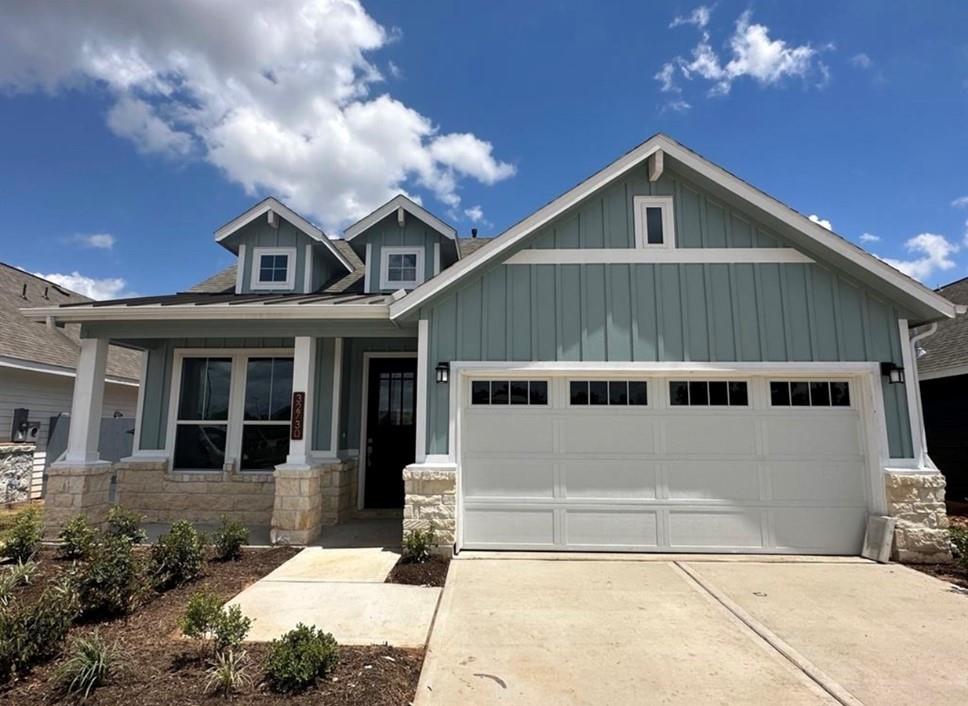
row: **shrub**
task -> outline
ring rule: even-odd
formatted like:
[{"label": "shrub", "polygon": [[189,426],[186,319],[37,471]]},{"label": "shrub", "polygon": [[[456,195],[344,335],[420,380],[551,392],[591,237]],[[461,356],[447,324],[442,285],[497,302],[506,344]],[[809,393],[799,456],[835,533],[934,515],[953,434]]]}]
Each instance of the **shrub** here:
[{"label": "shrub", "polygon": [[35,508],[31,507],[19,513],[8,533],[3,552],[6,557],[18,562],[25,562],[33,556],[39,547],[43,531],[41,513]]},{"label": "shrub", "polygon": [[191,597],[184,617],[181,622],[182,631],[186,636],[200,640],[210,640],[213,652],[217,655],[229,648],[239,646],[247,635],[251,626],[251,619],[243,615],[239,606],[235,605],[225,608],[223,602],[213,595],[205,592],[198,592]]},{"label": "shrub", "polygon": [[249,542],[249,532],[241,523],[229,520],[223,516],[221,526],[213,535],[212,541],[215,551],[215,557],[221,561],[236,560],[241,557],[241,547]]},{"label": "shrub", "polygon": [[956,563],[964,569],[968,571],[968,529],[961,527],[953,527],[949,529],[949,536],[953,551],[953,555]]},{"label": "shrub", "polygon": [[275,690],[286,694],[304,689],[312,685],[319,679],[325,677],[338,661],[338,646],[331,634],[319,631],[314,627],[308,627],[300,622],[297,627],[271,643],[265,669],[268,683]]},{"label": "shrub", "polygon": [[125,537],[107,536],[93,546],[88,562],[79,569],[76,581],[82,612],[88,616],[114,616],[128,613],[144,589],[141,563],[134,554],[131,542]]},{"label": "shrub", "polygon": [[252,679],[248,672],[249,664],[248,656],[245,651],[228,650],[217,654],[208,670],[205,688],[206,693],[217,693],[227,697],[232,693],[251,687]]},{"label": "shrub", "polygon": [[179,521],[172,524],[169,532],[161,536],[156,544],[152,547],[151,562],[151,573],[156,587],[163,590],[191,581],[201,573],[204,556],[204,540],[188,521]]},{"label": "shrub", "polygon": [[59,554],[63,559],[84,559],[88,558],[97,539],[97,533],[90,525],[85,515],[77,515],[69,521],[59,535],[61,543]]},{"label": "shrub", "polygon": [[148,537],[141,527],[144,517],[136,512],[127,510],[119,505],[115,505],[110,510],[107,517],[108,533],[115,537],[126,538],[133,544],[144,543]]},{"label": "shrub", "polygon": [[436,536],[433,526],[425,530],[414,529],[407,532],[404,537],[403,542],[403,558],[405,562],[414,563],[424,563],[430,560],[432,555],[432,551],[436,543]]},{"label": "shrub", "polygon": [[14,565],[7,567],[0,572],[0,608],[4,608],[9,605],[13,598],[13,593],[14,589],[21,585],[28,584],[37,569],[37,563],[31,560],[25,562],[21,561]]},{"label": "shrub", "polygon": [[37,601],[28,606],[12,605],[0,612],[0,681],[24,673],[32,666],[48,659],[58,653],[71,625],[78,614],[78,598],[70,579],[50,583]]},{"label": "shrub", "polygon": [[91,636],[73,639],[70,649],[70,657],[59,669],[58,674],[64,691],[68,694],[86,699],[98,687],[106,683],[116,670],[119,657],[116,645],[110,645],[95,631]]}]

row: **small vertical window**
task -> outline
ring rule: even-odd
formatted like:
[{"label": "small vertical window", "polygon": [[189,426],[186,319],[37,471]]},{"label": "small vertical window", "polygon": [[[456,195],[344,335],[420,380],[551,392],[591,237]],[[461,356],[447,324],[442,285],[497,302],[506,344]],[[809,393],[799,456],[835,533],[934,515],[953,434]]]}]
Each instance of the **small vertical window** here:
[{"label": "small vertical window", "polygon": [[635,196],[633,200],[634,206],[634,222],[635,242],[637,247],[675,247],[673,200],[672,196]]},{"label": "small vertical window", "polygon": [[650,245],[659,245],[663,244],[664,240],[662,216],[662,207],[646,207],[646,242]]}]

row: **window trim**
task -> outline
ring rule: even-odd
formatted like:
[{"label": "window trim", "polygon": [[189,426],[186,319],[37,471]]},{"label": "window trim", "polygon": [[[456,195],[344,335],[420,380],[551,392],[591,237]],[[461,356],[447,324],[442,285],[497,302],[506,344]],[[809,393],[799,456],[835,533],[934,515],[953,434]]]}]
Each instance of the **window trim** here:
[{"label": "window trim", "polygon": [[[421,284],[424,280],[425,269],[424,265],[425,249],[421,246],[382,246],[380,253],[380,290],[386,290],[413,289]],[[415,280],[409,281],[390,282],[389,277],[389,256],[412,254],[416,256]]]},{"label": "window trim", "polygon": [[[172,374],[169,386],[168,412],[166,423],[165,454],[168,460],[168,471],[174,473],[221,474],[225,473],[242,474],[262,474],[271,472],[275,469],[254,469],[240,470],[244,413],[245,385],[248,359],[269,357],[282,358],[294,358],[294,348],[247,348],[205,349],[181,348],[173,351]],[[214,422],[213,425],[226,425],[225,461],[222,469],[189,469],[175,468],[175,437],[178,421],[177,417],[180,398],[183,363],[186,358],[230,358],[232,363],[229,396],[229,411],[227,420]],[[180,420],[185,424],[192,420]]]},{"label": "window trim", "polygon": [[[671,249],[676,247],[676,242],[674,208],[673,196],[643,196],[633,196],[635,248],[650,249]],[[647,235],[646,208],[659,207],[662,213],[663,239],[662,244],[649,244]]]},{"label": "window trim", "polygon": [[[251,290],[290,290],[294,288],[295,281],[297,249],[293,247],[254,247],[252,251],[251,259],[250,286]],[[260,264],[263,255],[287,255],[287,279],[283,282],[262,282],[259,277],[261,268]]]}]

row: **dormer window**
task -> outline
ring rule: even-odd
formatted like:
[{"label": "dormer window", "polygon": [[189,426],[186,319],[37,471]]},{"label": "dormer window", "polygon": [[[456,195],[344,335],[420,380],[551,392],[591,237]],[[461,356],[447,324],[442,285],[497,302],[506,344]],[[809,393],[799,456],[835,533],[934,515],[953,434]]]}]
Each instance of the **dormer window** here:
[{"label": "dormer window", "polygon": [[636,246],[642,248],[670,248],[675,247],[675,238],[673,200],[671,196],[634,196],[635,231]]},{"label": "dormer window", "polygon": [[424,278],[424,251],[423,247],[399,246],[385,246],[381,249],[380,288],[384,290],[412,289],[422,283]]},{"label": "dormer window", "polygon": [[296,253],[296,248],[278,248],[256,247],[253,251],[253,257],[251,283],[251,289],[272,290],[288,290],[294,288]]}]

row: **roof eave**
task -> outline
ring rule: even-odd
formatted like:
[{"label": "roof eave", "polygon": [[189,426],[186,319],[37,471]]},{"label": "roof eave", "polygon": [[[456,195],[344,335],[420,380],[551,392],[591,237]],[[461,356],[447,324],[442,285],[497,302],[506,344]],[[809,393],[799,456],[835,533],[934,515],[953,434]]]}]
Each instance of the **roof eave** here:
[{"label": "roof eave", "polygon": [[49,317],[59,321],[78,323],[105,321],[178,321],[201,320],[338,320],[356,319],[383,320],[389,319],[389,307],[384,304],[311,305],[307,304],[276,305],[250,304],[231,304],[221,305],[210,304],[206,305],[155,305],[103,307],[52,307],[25,309],[21,312],[29,319],[42,321]]},{"label": "roof eave", "polygon": [[399,194],[358,221],[347,227],[342,234],[347,242],[353,239],[389,215],[398,208],[402,208],[407,212],[438,232],[443,236],[456,241],[457,230],[435,216],[424,208],[402,194]]}]

